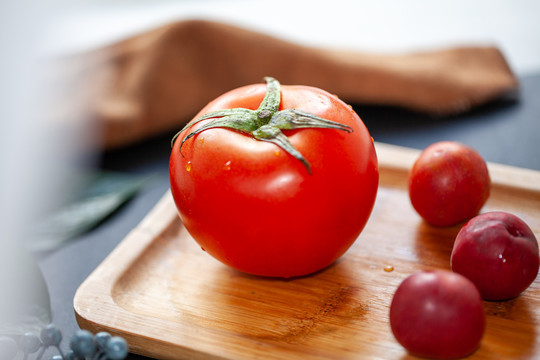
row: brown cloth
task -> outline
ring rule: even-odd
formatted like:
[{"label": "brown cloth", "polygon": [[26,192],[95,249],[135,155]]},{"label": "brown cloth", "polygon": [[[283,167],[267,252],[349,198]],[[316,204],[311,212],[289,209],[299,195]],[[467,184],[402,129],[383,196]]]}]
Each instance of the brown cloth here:
[{"label": "brown cloth", "polygon": [[245,29],[217,22],[198,20],[187,20],[170,24],[73,58],[63,70],[76,85],[69,90],[70,117],[90,117],[99,123],[101,131],[99,146],[103,148],[114,148],[170,131],[177,131],[211,100],[225,92],[240,86],[263,82],[263,76],[273,76],[283,84],[316,86],[335,94],[348,103],[397,106],[439,116],[457,114],[509,94],[516,94],[519,84],[500,51],[494,47],[460,47],[419,53],[399,54],[371,54],[303,46]]}]

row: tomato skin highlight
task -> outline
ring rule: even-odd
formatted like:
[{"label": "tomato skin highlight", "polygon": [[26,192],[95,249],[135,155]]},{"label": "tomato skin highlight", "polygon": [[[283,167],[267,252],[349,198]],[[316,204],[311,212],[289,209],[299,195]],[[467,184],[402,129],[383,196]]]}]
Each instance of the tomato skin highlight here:
[{"label": "tomato skin highlight", "polygon": [[438,270],[436,271],[422,271],[412,274],[403,281],[396,291],[392,300],[389,313],[391,329],[396,339],[410,353],[417,356],[435,359],[454,359],[464,357],[474,352],[479,346],[485,330],[485,318],[482,299],[479,292],[473,283],[463,276],[449,271]]},{"label": "tomato skin highlight", "polygon": [[[284,131],[293,145],[311,164],[311,175],[302,163],[274,144],[256,140],[245,134],[227,129],[215,128],[204,131],[187,140],[180,151],[180,142],[190,131],[183,131],[174,143],[170,159],[170,175],[171,191],[182,221],[193,238],[212,256],[231,267],[250,274],[278,277],[293,277],[313,273],[333,263],[352,245],[366,224],[374,204],[378,185],[378,168],[376,155],[372,139],[360,118],[350,107],[334,96],[320,89],[304,86],[281,86],[281,109],[299,109],[350,126],[354,132],[348,133],[333,129],[305,129]],[[196,117],[220,109],[239,108],[258,109],[267,88],[261,83],[232,90],[209,103]],[[193,126],[193,130],[204,125],[203,121]]]},{"label": "tomato skin highlight", "polygon": [[476,150],[457,142],[447,141],[442,141],[433,144],[424,149],[409,172],[408,186],[411,203],[419,215],[427,222],[432,225],[441,227],[452,226],[476,216],[489,197],[491,182],[486,162]]}]

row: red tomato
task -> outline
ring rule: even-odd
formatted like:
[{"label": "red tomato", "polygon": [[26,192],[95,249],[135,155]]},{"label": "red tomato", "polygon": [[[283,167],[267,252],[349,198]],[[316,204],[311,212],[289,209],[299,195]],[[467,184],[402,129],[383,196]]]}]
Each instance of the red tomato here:
[{"label": "red tomato", "polygon": [[451,255],[451,266],[454,271],[468,277],[478,288],[485,300],[506,300],[517,296],[531,285],[537,276],[540,265],[538,242],[532,230],[523,220],[512,214],[500,211],[495,211],[478,215],[465,224],[457,235]]},{"label": "red tomato", "polygon": [[[281,86],[281,96],[277,95],[279,110],[297,109],[350,127],[351,132],[334,129],[307,128],[283,131],[292,145],[306,159],[305,164],[274,143],[256,140],[249,134],[225,128],[211,128],[185,140],[190,134],[207,125],[210,120],[204,120],[179,133],[173,147],[170,159],[170,176],[171,190],[182,221],[191,235],[203,249],[220,261],[243,272],[265,276],[288,277],[304,275],[317,271],[333,263],[352,245],[366,224],[375,201],[378,184],[378,166],[373,142],[364,124],[352,108],[334,96],[320,89],[306,86]],[[217,110],[239,108],[257,110],[265,96],[267,85],[255,84],[233,90],[217,98],[201,110],[197,117]]]},{"label": "red tomato", "polygon": [[433,226],[452,226],[469,219],[477,214],[489,197],[491,182],[485,160],[473,149],[457,142],[443,141],[428,146],[420,155],[414,164],[409,174],[409,194],[412,205],[421,217]]},{"label": "red tomato", "polygon": [[485,327],[485,318],[482,299],[479,292],[473,283],[463,276],[449,271],[425,271],[412,274],[404,280],[395,292],[390,309],[390,322],[392,331],[398,342],[412,354],[418,356],[436,359],[450,359],[463,357],[469,355],[477,349],[483,336]]}]

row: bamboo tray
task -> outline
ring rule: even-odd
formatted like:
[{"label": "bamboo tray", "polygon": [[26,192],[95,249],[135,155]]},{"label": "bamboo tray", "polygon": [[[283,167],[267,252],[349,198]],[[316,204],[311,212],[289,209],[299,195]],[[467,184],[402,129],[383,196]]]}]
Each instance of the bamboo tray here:
[{"label": "bamboo tray", "polygon": [[[146,217],[81,285],[74,298],[74,308],[79,326],[92,332],[105,331],[122,336],[129,342],[131,352],[164,359],[413,359],[393,338],[388,321],[389,307],[394,291],[405,277],[418,270],[435,268],[448,269],[452,244],[460,226],[441,229],[427,226],[412,209],[407,194],[407,172],[420,152],[415,150],[377,143],[381,177],[379,192],[371,218],[357,241],[341,259],[326,269],[310,276],[286,280],[262,278],[244,274],[226,267],[201,250],[187,232],[178,217],[170,193],[166,194]],[[477,359],[540,359],[540,279],[516,299],[502,302],[484,302],[487,321],[486,332],[480,347],[470,358]],[[491,197],[482,211],[505,210],[518,215],[530,225],[536,235],[540,238],[540,172],[489,163],[493,184]]]}]

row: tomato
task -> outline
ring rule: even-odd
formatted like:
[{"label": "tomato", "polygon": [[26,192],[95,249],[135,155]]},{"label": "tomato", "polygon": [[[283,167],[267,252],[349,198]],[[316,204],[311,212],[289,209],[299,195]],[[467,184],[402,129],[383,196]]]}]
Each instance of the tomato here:
[{"label": "tomato", "polygon": [[513,214],[501,211],[495,211],[478,215],[465,224],[457,235],[451,255],[451,264],[452,270],[469,278],[479,289],[484,299],[489,300],[506,300],[517,296],[529,287],[536,278],[540,266],[539,249],[537,239],[528,225],[521,219]]},{"label": "tomato", "polygon": [[[280,86],[276,80],[267,77],[267,85],[256,84],[238,88],[226,93],[209,103],[175,138],[170,159],[170,177],[171,191],[181,219],[189,232],[202,248],[221,262],[246,273],[277,277],[291,277],[309,274],[328,266],[345,253],[358,237],[367,222],[373,207],[378,187],[378,165],[372,138],[360,118],[350,107],[335,96],[320,89],[306,86]],[[282,130],[277,132],[263,123],[269,119]],[[254,121],[234,128],[242,116]],[[224,109],[219,115],[205,119],[203,115]],[[287,123],[289,117],[296,117],[295,124]]]},{"label": "tomato", "polygon": [[470,219],[478,213],[489,197],[491,182],[486,162],[476,150],[457,142],[443,141],[428,146],[420,155],[414,164],[409,174],[408,183],[410,200],[414,208],[425,221],[434,226],[451,226]]},{"label": "tomato", "polygon": [[436,359],[450,359],[463,357],[469,355],[477,349],[483,336],[485,328],[485,318],[482,299],[479,292],[473,283],[463,276],[449,271],[438,270],[417,272],[409,276],[400,284],[393,297],[390,308],[390,321],[391,329],[397,341],[413,355]]}]

